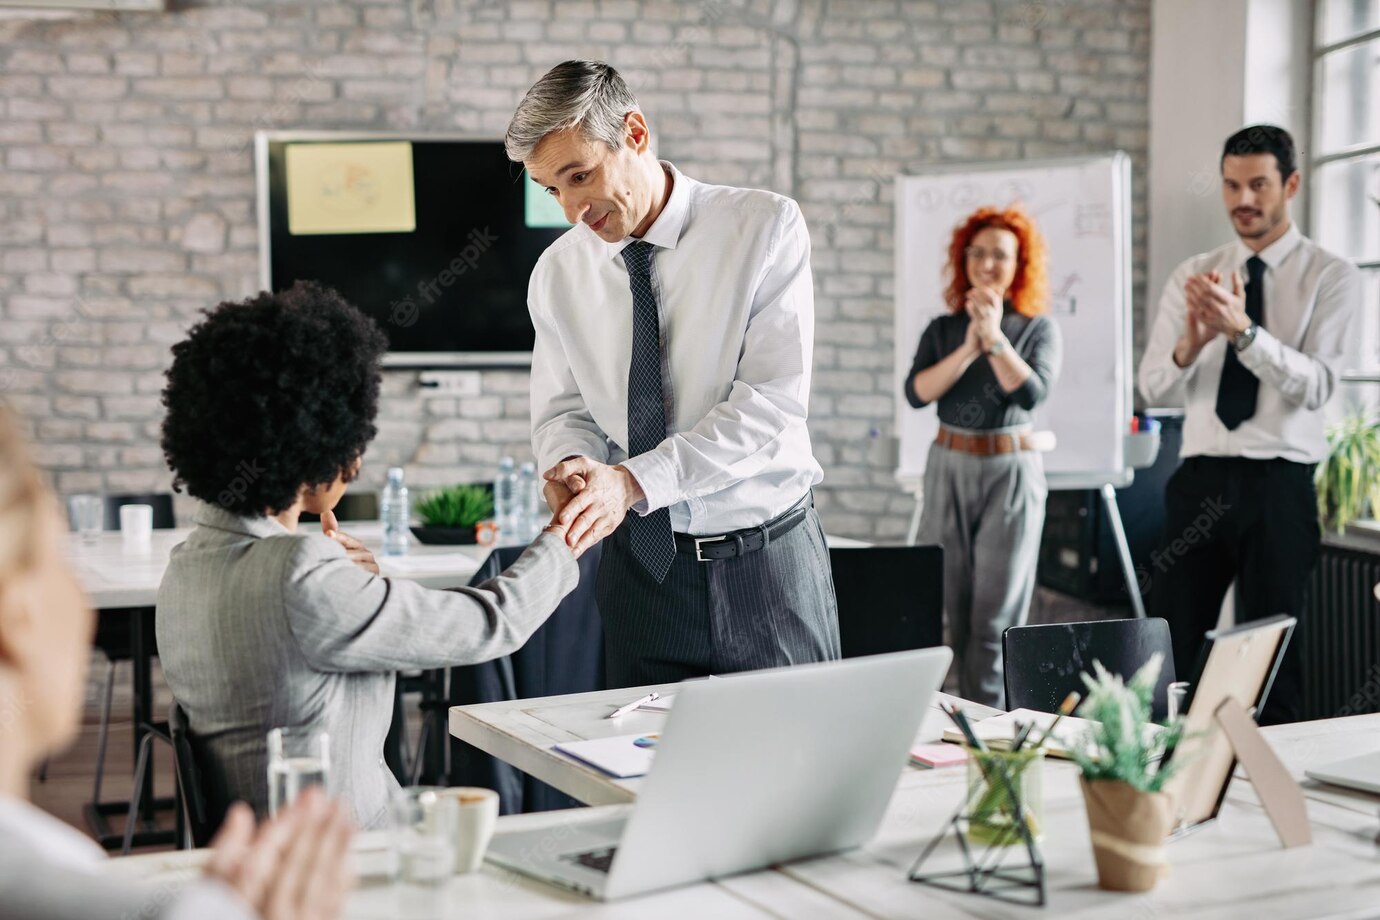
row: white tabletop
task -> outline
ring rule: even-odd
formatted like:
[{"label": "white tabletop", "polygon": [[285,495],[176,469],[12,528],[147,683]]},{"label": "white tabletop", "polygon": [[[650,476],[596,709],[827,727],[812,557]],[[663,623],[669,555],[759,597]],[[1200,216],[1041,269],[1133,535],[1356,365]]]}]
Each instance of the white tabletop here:
[{"label": "white tabletop", "polygon": [[[1272,917],[1373,917],[1380,885],[1380,848],[1373,842],[1380,825],[1380,798],[1304,782],[1315,841],[1309,848],[1282,850],[1250,784],[1242,779],[1234,781],[1219,819],[1170,845],[1171,875],[1147,895],[1121,895],[1099,890],[1076,768],[1070,762],[1049,760],[1045,775],[1046,839],[1043,845],[1050,910],[1062,918],[1101,918],[1122,913],[1130,920],[1163,916],[1233,918],[1255,914]],[[1032,909],[973,895],[947,892],[907,881],[907,872],[923,848],[948,819],[964,794],[965,776],[962,768],[931,770],[912,768],[903,771],[879,835],[864,848],[835,856],[792,863],[777,870],[869,917],[961,917],[1030,918]],[[650,690],[674,690],[671,685],[452,708],[450,718],[451,733],[589,804],[634,801],[640,780],[616,780],[551,750],[558,741],[661,730],[667,716],[638,711],[615,722],[604,718],[611,709]],[[1293,774],[1301,780],[1307,767],[1380,748],[1380,714],[1268,728],[1265,734]],[[920,734],[929,741],[944,723],[931,716]],[[964,704],[975,717],[995,712]]]},{"label": "white tabletop", "polygon": [[[676,690],[676,684],[661,685],[451,707],[449,721],[451,734],[589,805],[607,805],[633,802],[641,779],[619,780],[552,749],[556,743],[629,734],[659,732],[667,719],[664,713],[635,711],[616,720],[606,718],[611,711],[654,690],[664,695]],[[917,736],[917,742],[938,741],[948,720],[937,708],[941,701],[961,703],[971,718],[983,719],[1000,711],[940,693]]]},{"label": "white tabletop", "polygon": [[[453,920],[558,920],[569,917],[638,920],[653,917],[663,920],[702,920],[707,917],[728,920],[759,920],[784,917],[856,918],[861,915],[780,872],[770,871],[700,884],[610,904],[599,903],[486,863],[478,873],[455,877],[435,888],[372,880],[366,876],[347,902],[344,915],[349,920]],[[197,877],[208,856],[207,849],[111,859],[107,871],[173,888]],[[537,814],[505,816],[497,821],[496,835],[541,828],[558,829],[574,812],[549,812]],[[386,831],[360,834],[356,848],[367,861],[367,852],[388,846]],[[608,818],[626,809],[610,808]],[[579,809],[582,818],[591,811]]]},{"label": "white tabletop", "polygon": [[[103,532],[91,543],[74,533],[68,535],[68,557],[94,609],[110,609],[153,606],[172,549],[188,537],[191,528],[153,530],[150,542],[142,547],[127,547],[120,532]],[[451,588],[465,585],[492,551],[493,547],[422,545],[411,539],[408,555],[401,557],[386,557],[381,554],[382,530],[379,521],[343,522],[340,529],[358,538],[374,551],[383,575],[413,580],[430,588]],[[303,523],[302,528],[314,528],[320,525]]]}]

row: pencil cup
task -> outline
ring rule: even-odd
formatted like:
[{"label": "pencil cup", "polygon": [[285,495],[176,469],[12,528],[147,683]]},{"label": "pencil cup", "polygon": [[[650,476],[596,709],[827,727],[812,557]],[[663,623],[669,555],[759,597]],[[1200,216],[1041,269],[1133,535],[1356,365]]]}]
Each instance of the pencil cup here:
[{"label": "pencil cup", "polygon": [[980,751],[969,748],[967,766],[967,837],[971,842],[991,846],[1007,846],[1025,843],[1015,816],[1020,811],[1033,839],[1039,842],[1043,837],[1044,813],[1043,790],[1044,749],[1029,748],[1016,752],[987,750]]}]

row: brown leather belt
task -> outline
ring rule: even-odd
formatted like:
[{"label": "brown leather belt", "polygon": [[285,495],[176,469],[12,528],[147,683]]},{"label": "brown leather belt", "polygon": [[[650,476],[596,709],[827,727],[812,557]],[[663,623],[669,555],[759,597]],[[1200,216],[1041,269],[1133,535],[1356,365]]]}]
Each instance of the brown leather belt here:
[{"label": "brown leather belt", "polygon": [[941,427],[935,440],[941,447],[981,457],[1014,453],[1018,451],[1030,451],[1037,450],[1032,432],[960,433]]}]

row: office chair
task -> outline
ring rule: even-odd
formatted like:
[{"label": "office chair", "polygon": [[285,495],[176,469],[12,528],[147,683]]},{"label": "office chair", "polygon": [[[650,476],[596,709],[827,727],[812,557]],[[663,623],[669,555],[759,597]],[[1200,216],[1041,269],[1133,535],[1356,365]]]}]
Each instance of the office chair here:
[{"label": "office chair", "polygon": [[[148,608],[132,608],[114,616],[99,617],[93,645],[101,650],[107,660],[99,719],[96,763],[90,812],[97,817],[117,812],[122,803],[103,803],[101,796],[108,743],[110,716],[117,662],[132,660],[131,618],[148,615]],[[120,530],[120,507],[130,504],[147,504],[153,508],[153,529],[174,529],[176,525],[172,493],[129,493],[104,496],[104,531]]]},{"label": "office chair", "polygon": [[936,545],[923,546],[880,546],[857,548],[830,548],[829,553],[837,602],[842,656],[848,658],[943,645],[943,549]]},{"label": "office chair", "polygon": [[170,707],[168,724],[173,750],[179,802],[179,812],[183,825],[183,833],[179,835],[179,847],[186,849],[207,847],[218,828],[212,821],[193,744],[193,739],[184,709],[175,700]]},{"label": "office chair", "polygon": [[1092,673],[1094,659],[1098,660],[1112,673],[1128,679],[1158,651],[1162,654],[1162,667],[1153,693],[1152,718],[1162,722],[1168,715],[1168,684],[1176,680],[1169,627],[1166,620],[1157,618],[1137,618],[1009,627],[1003,634],[1006,702],[1009,709],[1024,708],[1053,713],[1070,691],[1087,692],[1080,675],[1084,672]]},{"label": "office chair", "polygon": [[141,494],[120,494],[104,496],[104,518],[103,529],[107,531],[120,531],[120,508],[132,504],[146,504],[152,507],[154,529],[171,529],[176,527],[172,493],[143,493]]},{"label": "office chair", "polygon": [[[338,521],[374,521],[379,519],[380,511],[378,493],[347,491],[333,509]],[[319,514],[303,511],[299,518],[299,522],[314,523],[320,521]]]}]

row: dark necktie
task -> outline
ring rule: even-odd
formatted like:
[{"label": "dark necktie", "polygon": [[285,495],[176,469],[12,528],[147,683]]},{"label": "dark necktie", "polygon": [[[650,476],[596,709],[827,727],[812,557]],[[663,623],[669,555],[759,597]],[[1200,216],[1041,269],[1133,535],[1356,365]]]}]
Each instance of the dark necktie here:
[{"label": "dark necktie", "polygon": [[[650,274],[654,245],[637,239],[625,247],[622,256],[628,271],[633,303],[632,344],[628,383],[628,456],[633,457],[654,449],[666,436],[666,410],[662,370],[658,308]],[[643,516],[630,511],[627,518],[632,553],[658,584],[663,581],[674,559],[676,548],[668,509],[662,508]]]},{"label": "dark necktie", "polygon": [[[1216,402],[1216,413],[1227,429],[1233,430],[1255,413],[1259,383],[1258,378],[1240,362],[1234,345],[1228,341]],[[1257,256],[1252,256],[1247,263],[1249,277],[1245,287],[1246,310],[1249,320],[1258,325],[1263,325],[1264,298],[1263,281],[1266,264]]]}]

